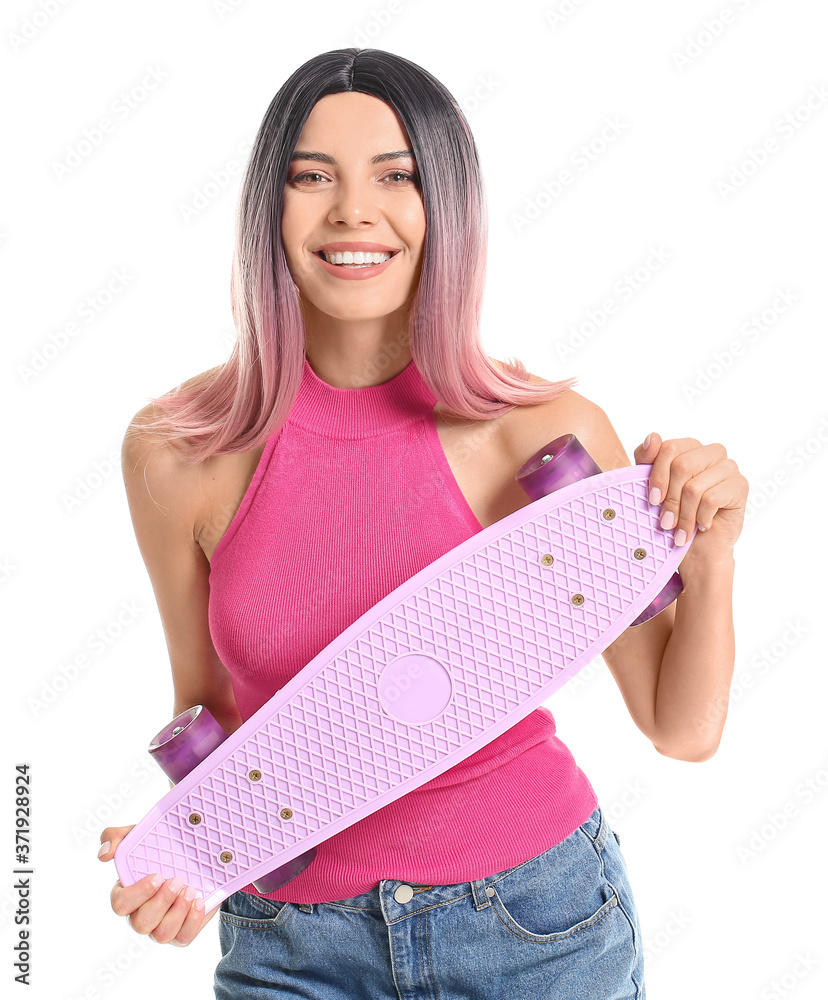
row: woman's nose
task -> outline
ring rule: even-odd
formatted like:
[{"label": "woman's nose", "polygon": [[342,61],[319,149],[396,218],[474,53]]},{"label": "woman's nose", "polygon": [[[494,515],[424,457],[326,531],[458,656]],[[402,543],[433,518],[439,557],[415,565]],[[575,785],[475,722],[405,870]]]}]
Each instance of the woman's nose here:
[{"label": "woman's nose", "polygon": [[377,221],[380,213],[378,201],[378,193],[370,181],[353,180],[347,181],[343,180],[338,183],[334,193],[329,215],[329,221],[351,224],[368,221],[373,222]]}]

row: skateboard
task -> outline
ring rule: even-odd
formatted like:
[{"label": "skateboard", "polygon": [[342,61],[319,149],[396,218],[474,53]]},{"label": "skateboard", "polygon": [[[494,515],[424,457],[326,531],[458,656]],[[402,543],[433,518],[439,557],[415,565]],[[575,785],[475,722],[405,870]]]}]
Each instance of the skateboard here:
[{"label": "skateboard", "polygon": [[117,846],[114,858],[121,885],[128,886],[149,873],[180,877],[203,897],[207,911],[250,882],[262,893],[277,891],[312,864],[318,844],[464,760],[531,713],[629,627],[643,623],[669,605],[683,589],[677,568],[698,530],[680,547],[659,524],[660,506],[648,503],[649,464],[602,472],[572,434],[549,443],[526,461],[515,476],[532,502],[458,544],[393,590],[334,639],[229,737],[203,706],[191,707],[158,732],[148,750],[175,784]]}]

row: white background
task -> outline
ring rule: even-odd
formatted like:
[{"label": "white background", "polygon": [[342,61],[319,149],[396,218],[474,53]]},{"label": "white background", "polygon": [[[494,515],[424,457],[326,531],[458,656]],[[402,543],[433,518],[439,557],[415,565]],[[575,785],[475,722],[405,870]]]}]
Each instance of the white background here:
[{"label": "white background", "polygon": [[[417,0],[303,4],[74,0],[5,3],[2,16],[3,166],[0,260],[6,290],[3,323],[4,534],[0,551],[7,679],[0,901],[3,989],[17,990],[13,980],[13,765],[28,761],[33,775],[32,998],[130,1000],[150,995],[208,997],[219,952],[216,918],[186,950],[153,944],[108,908],[115,867],[95,858],[103,826],[136,822],[168,788],[144,747],[171,715],[172,685],[161,624],[132,530],[117,458],[126,423],[149,398],[226,359],[234,335],[229,299],[233,220],[244,154],[273,95],[296,67],[316,53],[353,44],[385,48],[418,62],[444,83],[464,106],[480,149],[491,219],[483,340],[493,357],[516,356],[547,379],[579,375],[578,391],[606,410],[630,456],[648,432],[722,443],[751,483],[748,514],[737,548],[734,605],[736,660],[731,711],[718,754],[702,765],[662,758],[635,727],[601,659],[549,701],[562,738],[588,776],[620,837],[641,916],[650,1000],[824,998],[828,989],[823,857],[828,806],[825,653],[817,638],[825,605],[823,532],[828,418],[825,389],[826,167],[828,108],[825,11],[819,0],[666,4],[657,0],[508,3],[485,14],[481,5]],[[105,116],[117,126],[61,177],[59,166]],[[577,345],[571,335],[609,297],[618,308]],[[112,110],[133,87],[138,105],[123,119]],[[555,198],[544,190],[565,168],[573,179]],[[599,138],[608,118],[623,126],[602,150]],[[638,290],[624,297],[618,284],[639,267]],[[114,295],[106,287],[117,270],[130,276]],[[89,296],[99,304],[92,321],[79,313]],[[587,170],[572,158],[593,142]],[[150,90],[139,90],[150,70],[163,78]],[[100,629],[107,640],[96,652],[89,642]]]}]

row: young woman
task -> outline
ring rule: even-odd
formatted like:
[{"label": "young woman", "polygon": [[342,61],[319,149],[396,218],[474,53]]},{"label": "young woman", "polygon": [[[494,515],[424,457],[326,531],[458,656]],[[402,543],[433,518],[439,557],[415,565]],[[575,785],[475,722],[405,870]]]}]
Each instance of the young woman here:
[{"label": "young woman", "polygon": [[[529,503],[514,474],[530,454],[561,434],[573,432],[604,471],[631,464],[604,411],[563,382],[549,382],[484,354],[478,335],[487,238],[485,204],[475,143],[456,101],[434,77],[408,60],[381,50],[348,48],[325,53],[301,65],[273,99],[256,138],[240,197],[232,290],[238,338],[230,359],[139,410],[124,439],[124,475],[135,530],[161,612],[172,665],[176,714],[204,704],[230,734],[348,625],[402,582],[471,535]],[[248,884],[210,912],[180,879],[146,878],[111,892],[112,909],[156,941],[187,946],[218,911],[222,954],[214,980],[217,998],[312,997],[645,997],[641,932],[624,858],[589,781],[555,733],[554,718],[544,706],[451,769],[321,843],[313,863],[279,891],[263,895]],[[637,725],[661,754],[689,761],[707,760],[722,734],[734,656],[731,598],[734,546],[742,527],[748,484],[722,446],[685,438],[664,441],[654,432],[634,452],[635,463],[653,463],[650,502],[663,506],[662,526],[680,536],[701,527],[680,568],[685,590],[672,606],[614,641],[602,654]],[[100,857],[107,862],[131,826],[104,830]]]}]

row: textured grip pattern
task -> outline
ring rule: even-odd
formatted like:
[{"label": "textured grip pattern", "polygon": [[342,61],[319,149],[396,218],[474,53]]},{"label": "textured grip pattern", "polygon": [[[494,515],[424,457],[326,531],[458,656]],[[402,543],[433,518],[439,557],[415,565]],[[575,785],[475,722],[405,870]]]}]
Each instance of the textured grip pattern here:
[{"label": "textured grip pattern", "polygon": [[[690,543],[679,548],[658,525],[659,508],[647,500],[648,464],[606,472],[543,497],[466,540],[396,589],[343,632],[223,744],[172,789],[120,844],[116,860],[122,884],[129,884],[149,873],[176,874],[203,894],[208,909],[243,886],[458,763],[526,716],[623,632],[670,578]],[[419,684],[427,721],[405,722],[382,701],[379,679],[387,666],[413,653],[435,668],[434,703],[429,709],[429,692]]]}]

